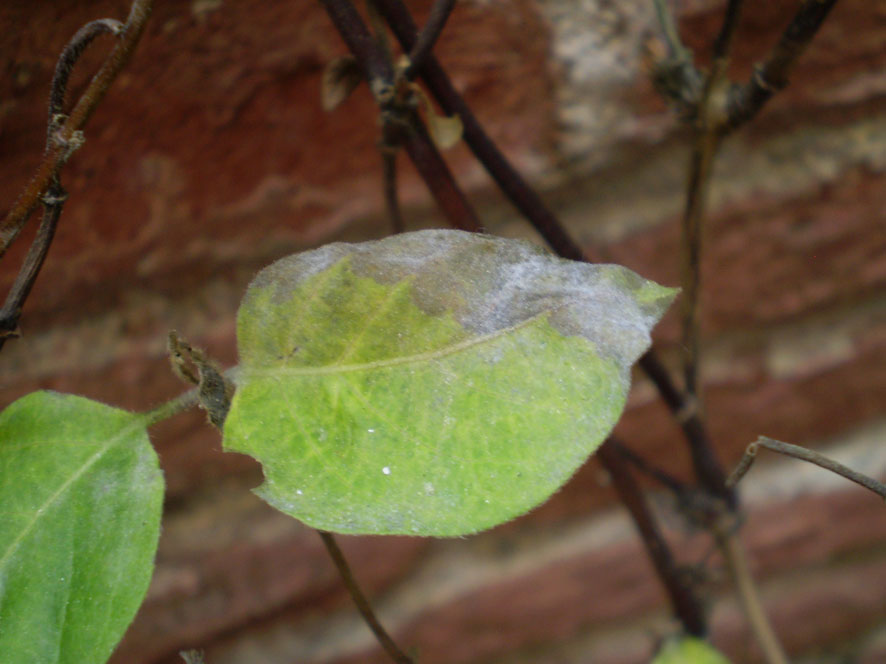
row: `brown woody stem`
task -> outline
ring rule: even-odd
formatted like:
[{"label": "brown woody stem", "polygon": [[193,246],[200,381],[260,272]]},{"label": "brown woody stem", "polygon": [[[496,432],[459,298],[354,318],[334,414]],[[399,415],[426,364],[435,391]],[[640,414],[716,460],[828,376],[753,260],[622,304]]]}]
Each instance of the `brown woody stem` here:
[{"label": "brown woody stem", "polygon": [[39,203],[42,195],[47,189],[70,154],[70,146],[78,141],[75,134],[83,128],[121,70],[128,63],[143,32],[152,9],[152,0],[134,0],[127,20],[120,33],[119,40],[72,110],[69,116],[55,133],[53,144],[46,152],[34,175],[0,226],[0,259],[4,255],[11,244],[16,238],[29,217]]},{"label": "brown woody stem", "polygon": [[[386,130],[390,134],[385,137],[387,141],[401,144],[424,180],[435,200],[452,225],[463,230],[477,231],[482,228],[472,207],[457,185],[445,162],[415,113],[410,112]],[[393,66],[372,36],[362,19],[348,0],[320,0],[360,66],[364,69],[371,87],[378,88],[375,82],[379,81],[383,85],[393,85]]]},{"label": "brown woody stem", "polygon": [[674,611],[687,633],[698,636],[704,636],[707,630],[704,612],[685,575],[678,568],[669,548],[658,528],[640,489],[622,457],[609,439],[597,451],[596,456],[609,475],[621,500],[630,513],[661,581],[664,585]]},{"label": "brown woody stem", "polygon": [[432,8],[428,19],[418,36],[409,53],[409,64],[403,75],[410,80],[414,79],[417,73],[430,53],[455,5],[455,0],[436,0]]},{"label": "brown woody stem", "polygon": [[[434,56],[430,54],[425,60],[418,73],[446,114],[459,116],[462,122],[464,140],[510,200],[543,236],[554,251],[563,257],[578,260],[586,259],[584,253],[565,231],[559,222],[544,205],[539,197],[507,160],[479,123],[473,113],[455,89],[447,75]],[[418,38],[416,25],[404,4],[398,0],[373,0],[404,49],[408,51],[414,47]]]},{"label": "brown woody stem", "polygon": [[63,112],[64,102],[69,78],[77,61],[88,46],[99,36],[105,34],[119,35],[124,30],[124,25],[115,19],[99,19],[86,24],[78,30],[63,50],[57,62],[51,87],[49,110],[49,121],[51,125],[55,115]]},{"label": "brown woody stem", "polygon": [[[57,62],[51,86],[44,159],[36,174],[0,227],[0,259],[15,240],[36,206],[42,201],[45,209],[42,221],[17,276],[0,312],[0,350],[8,337],[17,335],[20,314],[48,254],[67,195],[60,182],[59,173],[62,166],[83,141],[81,128],[131,54],[150,13],[150,2],[141,3],[137,0],[132,6],[126,26],[113,19],[102,19],[90,22],[78,30],[63,50]],[[88,46],[101,34],[124,35],[76,104],[69,118],[62,116],[69,77],[77,61]]]},{"label": "brown woody stem", "polygon": [[803,0],[800,7],[778,42],[762,63],[757,66],[750,80],[745,84],[733,90],[730,96],[727,129],[733,130],[752,119],[775,94],[787,86],[789,75],[795,64],[810,43],[835,4],[838,0]]},{"label": "brown woody stem", "polygon": [[385,203],[393,234],[402,233],[405,229],[405,225],[400,208],[397,187],[397,173],[396,169],[397,147],[384,145],[380,147],[383,170],[383,183]]},{"label": "brown woody stem", "polygon": [[401,650],[385,630],[375,615],[370,604],[357,583],[344,556],[331,532],[317,530],[347,589],[363,618],[379,642],[394,662],[398,664],[413,664],[413,660]]},{"label": "brown woody stem", "polygon": [[722,524],[714,530],[718,548],[722,551],[734,582],[739,599],[753,633],[763,653],[765,660],[768,664],[789,664],[789,661],[769,621],[752,575],[745,551],[732,527]]},{"label": "brown woody stem", "polygon": [[853,470],[813,450],[773,439],[761,435],[756,442],[749,445],[739,463],[727,480],[728,486],[735,486],[747,472],[757,456],[758,447],[762,447],[778,453],[812,463],[844,477],[868,489],[886,500],[886,485],[870,477]]},{"label": "brown woody stem", "polygon": [[18,335],[18,325],[24,303],[30,292],[44,262],[56,230],[59,219],[67,194],[56,181],[51,184],[43,196],[44,212],[40,226],[14,282],[0,311],[0,350],[4,346],[6,339]]}]

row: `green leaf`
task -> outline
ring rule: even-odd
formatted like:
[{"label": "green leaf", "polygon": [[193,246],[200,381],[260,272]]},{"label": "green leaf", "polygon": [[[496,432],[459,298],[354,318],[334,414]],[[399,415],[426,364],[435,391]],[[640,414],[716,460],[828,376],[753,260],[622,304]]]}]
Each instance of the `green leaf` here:
[{"label": "green leaf", "polygon": [[667,641],[656,655],[651,664],[730,664],[727,659],[704,640],[692,637],[686,637]]},{"label": "green leaf", "polygon": [[252,455],[263,464],[266,481],[256,492],[270,504],[316,528],[337,532],[453,536],[488,528],[520,515],[550,497],[602,442],[621,414],[628,389],[630,364],[649,346],[649,331],[672,299],[675,291],[654,284],[619,266],[598,266],[561,260],[526,242],[455,231],[405,233],[376,242],[331,245],[280,260],[262,271],[250,286],[237,316],[241,377],[224,429],[224,447]]},{"label": "green leaf", "polygon": [[2,661],[18,664],[97,663],[106,661],[138,609],[150,581],[158,538],[164,484],[155,453],[149,442],[142,417],[76,396],[38,391],[20,399],[0,413],[0,652]]}]

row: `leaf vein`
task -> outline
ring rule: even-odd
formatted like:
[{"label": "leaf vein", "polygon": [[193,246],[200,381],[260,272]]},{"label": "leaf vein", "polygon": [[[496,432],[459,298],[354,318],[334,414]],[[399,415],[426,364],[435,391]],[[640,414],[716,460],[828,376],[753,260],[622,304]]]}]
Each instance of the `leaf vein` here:
[{"label": "leaf vein", "polygon": [[298,375],[309,376],[325,375],[382,369],[411,364],[427,362],[453,355],[476,346],[491,343],[512,332],[535,323],[543,316],[547,315],[550,311],[544,311],[517,324],[485,335],[481,335],[440,349],[411,355],[348,365],[329,365],[313,367],[291,367],[245,368],[243,372],[244,378],[269,376],[273,377]]}]

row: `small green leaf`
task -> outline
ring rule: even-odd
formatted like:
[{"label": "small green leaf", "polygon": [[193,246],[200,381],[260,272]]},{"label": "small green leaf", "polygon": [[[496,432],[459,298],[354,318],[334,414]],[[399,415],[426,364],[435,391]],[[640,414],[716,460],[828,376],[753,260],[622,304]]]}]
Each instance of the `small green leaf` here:
[{"label": "small green leaf", "polygon": [[105,662],[137,611],[150,581],[158,538],[164,484],[155,453],[149,442],[142,417],[76,396],[37,391],[15,402],[0,413],[0,654],[0,661],[18,664],[80,664]]},{"label": "small green leaf", "polygon": [[404,233],[378,242],[331,245],[281,260],[262,271],[250,286],[237,316],[242,375],[224,427],[224,447],[252,455],[263,463],[266,481],[256,492],[272,505],[314,527],[335,532],[453,536],[488,528],[520,515],[549,498],[598,447],[620,416],[629,386],[629,367],[649,345],[649,331],[675,295],[673,290],[656,285],[619,266],[578,263],[559,259],[528,243],[456,231]]},{"label": "small green leaf", "polygon": [[692,637],[673,639],[666,642],[656,655],[651,664],[730,664],[727,659],[704,640]]}]

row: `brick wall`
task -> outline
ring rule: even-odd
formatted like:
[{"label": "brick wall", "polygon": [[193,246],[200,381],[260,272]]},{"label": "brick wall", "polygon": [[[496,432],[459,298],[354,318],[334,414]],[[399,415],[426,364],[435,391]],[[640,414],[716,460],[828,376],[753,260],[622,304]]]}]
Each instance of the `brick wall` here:
[{"label": "brick wall", "polygon": [[[364,89],[330,115],[319,109],[322,66],[345,49],[316,2],[159,2],[138,53],[87,127],[87,142],[63,173],[70,195],[51,254],[22,318],[23,335],[0,353],[0,405],[39,387],[74,392],[142,411],[181,391],[164,358],[165,333],[172,327],[228,364],[235,364],[234,313],[251,274],[274,258],[335,239],[360,240],[384,235],[374,109]],[[727,466],[758,433],[816,447],[870,474],[886,476],[886,186],[886,10],[881,2],[842,0],[801,62],[788,89],[750,126],[729,139],[717,164],[704,267],[705,383],[711,433]],[[654,94],[642,70],[639,49],[655,18],[648,0],[474,0],[459,3],[437,52],[489,131],[584,245],[665,284],[677,283],[677,227],[687,155],[684,132]],[[627,519],[592,459],[549,503],[512,523],[469,539],[342,538],[342,545],[388,626],[427,663],[631,662],[644,662],[657,638],[672,628],[661,589]],[[210,664],[383,662],[313,532],[267,507],[247,490],[260,482],[260,470],[249,458],[221,453],[218,435],[195,413],[164,423],[153,432],[169,488],[154,583],[114,662],[166,664],[184,647],[205,647]],[[743,534],[774,623],[796,662],[886,662],[886,514],[877,499],[815,469],[764,458],[742,484],[748,515]],[[41,156],[47,85],[58,50],[79,25],[96,17],[126,15],[126,1],[2,4],[0,14],[5,37],[0,46],[0,202],[10,205]],[[683,563],[708,562],[704,594],[712,610],[714,640],[738,662],[759,661],[743,619],[706,535],[689,531],[663,495],[654,499]],[[671,472],[688,476],[680,433],[640,375],[618,433]],[[777,36],[797,4],[747,0],[732,74],[743,79]],[[461,145],[446,154],[492,233],[533,237]],[[717,28],[722,2],[687,0],[681,3],[681,30],[700,58]],[[402,198],[411,229],[444,224],[409,165],[401,164]],[[21,241],[0,266],[0,283],[8,287],[25,247]],[[671,357],[678,329],[672,316],[656,332],[666,357]],[[100,55],[93,53],[75,78],[75,92]],[[428,1],[409,4],[424,16]]]}]

